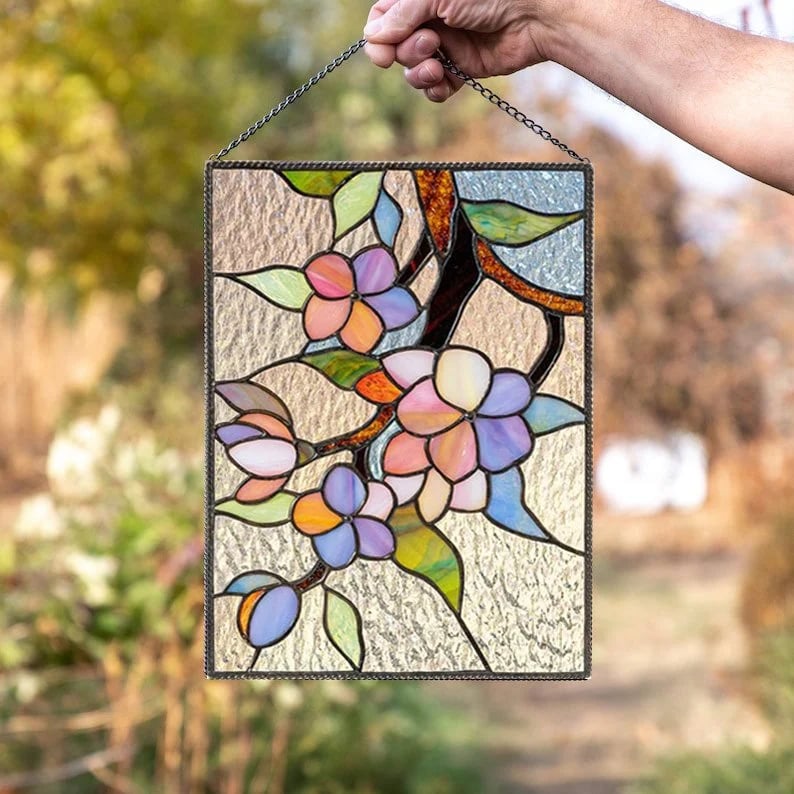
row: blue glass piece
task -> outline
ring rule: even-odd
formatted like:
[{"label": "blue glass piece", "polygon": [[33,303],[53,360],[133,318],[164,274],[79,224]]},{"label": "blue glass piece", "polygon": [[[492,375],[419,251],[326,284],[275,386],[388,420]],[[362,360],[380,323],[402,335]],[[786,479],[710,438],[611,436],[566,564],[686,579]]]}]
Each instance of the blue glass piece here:
[{"label": "blue glass piece", "polygon": [[342,568],[349,564],[354,558],[356,551],[356,541],[354,529],[350,522],[346,522],[328,532],[316,536],[312,539],[314,547],[319,557],[332,568]]},{"label": "blue glass piece", "polygon": [[216,431],[216,436],[224,445],[228,446],[246,440],[260,437],[262,433],[261,429],[253,427],[249,425],[236,423],[218,427]]},{"label": "blue glass piece", "polygon": [[525,421],[520,416],[510,416],[497,418],[477,417],[474,422],[474,427],[477,439],[480,466],[487,471],[500,471],[514,464],[527,455],[532,447],[532,441]]},{"label": "blue glass piece", "polygon": [[279,641],[291,630],[297,619],[300,606],[300,600],[294,589],[288,585],[280,585],[265,593],[255,606],[251,616],[248,633],[248,638],[251,644],[256,647],[266,647]]},{"label": "blue glass piece", "polygon": [[568,213],[582,211],[585,203],[585,185],[584,174],[578,171],[528,170],[495,170],[491,171],[455,171],[454,176],[460,197],[464,199],[483,201],[507,200],[537,212],[550,213]]},{"label": "blue glass piece", "polygon": [[374,217],[375,225],[379,235],[385,244],[392,247],[402,220],[402,214],[398,205],[385,190],[381,190],[379,198],[374,211]]},{"label": "blue glass piece", "polygon": [[486,516],[504,528],[529,537],[546,538],[546,533],[538,522],[524,505],[523,480],[518,468],[512,468],[500,474],[489,475],[489,498],[484,512]]},{"label": "blue glass piece", "polygon": [[302,355],[333,349],[342,349],[342,348],[337,337],[332,336],[322,340],[310,341],[304,348]]},{"label": "blue glass piece", "polygon": [[258,571],[244,573],[234,578],[226,587],[223,592],[229,594],[245,595],[252,592],[257,589],[279,583],[283,581],[280,577],[268,572]]},{"label": "blue glass piece", "polygon": [[368,446],[367,462],[370,472],[375,479],[380,480],[384,478],[383,464],[383,454],[388,441],[401,430],[399,424],[393,419]]},{"label": "blue glass piece", "polygon": [[378,345],[371,355],[380,356],[394,350],[415,345],[421,338],[424,332],[427,321],[427,311],[425,310],[411,323],[403,328],[391,331],[387,331]]},{"label": "blue glass piece", "polygon": [[582,220],[556,231],[541,239],[524,246],[518,247],[493,245],[492,249],[498,258],[511,270],[525,280],[539,287],[566,294],[580,296],[584,293],[585,258],[584,253],[584,221]]},{"label": "blue glass piece", "polygon": [[580,408],[560,398],[543,394],[538,394],[534,398],[523,415],[535,436],[551,433],[561,428],[583,423],[585,419],[585,414]]}]

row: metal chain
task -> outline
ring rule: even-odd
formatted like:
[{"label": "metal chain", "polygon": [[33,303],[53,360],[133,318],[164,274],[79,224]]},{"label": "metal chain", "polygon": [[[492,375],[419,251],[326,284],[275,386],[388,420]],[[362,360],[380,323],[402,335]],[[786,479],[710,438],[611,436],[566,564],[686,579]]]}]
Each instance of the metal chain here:
[{"label": "metal chain", "polygon": [[[478,92],[490,102],[530,130],[562,151],[570,157],[582,163],[589,164],[591,160],[581,156],[524,113],[500,97],[496,93],[462,71],[445,55],[439,51],[437,57],[445,69]],[[283,110],[297,100],[330,73],[347,60],[366,44],[366,39],[362,38],[350,46],[275,106],[268,113],[253,124],[210,159],[216,160],[222,158],[257,132]]]},{"label": "metal chain", "polygon": [[275,106],[264,116],[253,124],[214,156],[212,159],[221,159],[235,148],[244,142],[287,107],[297,100],[325,77],[348,59],[366,44],[366,39],[361,39],[349,47]]},{"label": "metal chain", "polygon": [[573,159],[586,164],[590,163],[589,159],[581,156],[568,146],[555,137],[546,129],[484,85],[461,70],[444,54],[440,52],[439,59],[445,69],[478,92],[490,102],[536,134],[556,147]]}]

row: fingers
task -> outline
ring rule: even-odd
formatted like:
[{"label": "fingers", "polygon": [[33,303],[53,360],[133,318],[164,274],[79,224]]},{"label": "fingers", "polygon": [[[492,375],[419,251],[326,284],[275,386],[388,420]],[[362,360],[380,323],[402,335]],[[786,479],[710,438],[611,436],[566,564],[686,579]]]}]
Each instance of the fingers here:
[{"label": "fingers", "polygon": [[[436,31],[428,28],[420,28],[396,47],[396,60],[404,66],[411,68],[417,66],[435,54],[441,44],[440,36]],[[389,46],[387,45],[372,45],[376,46]]]},{"label": "fingers", "polygon": [[366,39],[374,44],[386,44],[395,45],[406,40],[420,25],[435,18],[435,0],[380,0],[371,8],[370,17],[363,31]]},{"label": "fingers", "polygon": [[[396,58],[396,49],[394,45],[390,44],[380,44],[372,43],[368,41],[364,48],[365,53],[370,59],[373,64],[382,68],[388,68],[393,64]],[[367,24],[382,17],[385,12],[398,1],[396,0],[381,0],[372,6],[369,12]]]},{"label": "fingers", "polygon": [[449,99],[453,94],[457,92],[461,84],[453,78],[445,75],[442,81],[424,91],[426,98],[435,103],[442,103]]}]

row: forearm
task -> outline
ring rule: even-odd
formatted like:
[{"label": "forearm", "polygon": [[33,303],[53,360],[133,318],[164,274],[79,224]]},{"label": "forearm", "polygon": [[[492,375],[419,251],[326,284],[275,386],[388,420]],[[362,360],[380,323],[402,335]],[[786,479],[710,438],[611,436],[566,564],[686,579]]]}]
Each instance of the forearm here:
[{"label": "forearm", "polygon": [[653,0],[607,0],[601,3],[576,0],[569,14],[554,15],[554,0],[548,0],[549,10],[541,39],[544,55],[574,71],[690,143],[743,172],[788,191],[794,193],[794,45],[743,34]]}]

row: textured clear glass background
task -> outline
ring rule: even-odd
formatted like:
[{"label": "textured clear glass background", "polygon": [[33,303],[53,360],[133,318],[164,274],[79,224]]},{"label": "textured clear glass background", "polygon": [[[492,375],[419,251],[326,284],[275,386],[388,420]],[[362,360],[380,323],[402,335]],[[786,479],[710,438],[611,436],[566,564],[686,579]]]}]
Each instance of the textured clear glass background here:
[{"label": "textured clear glass background", "polygon": [[[481,515],[448,513],[438,524],[458,549],[466,566],[462,615],[497,673],[565,673],[583,670],[585,643],[585,560],[552,545],[534,542],[497,528]],[[448,607],[430,586],[389,562],[358,561],[329,577],[329,583],[359,606],[368,653],[364,672],[450,672],[478,668],[477,659]],[[332,245],[332,219],[329,201],[298,195],[273,171],[256,169],[218,169],[213,172],[213,265],[215,272],[243,272],[277,264],[300,265],[312,255]],[[306,343],[299,314],[282,310],[229,279],[213,278],[215,380],[241,378],[281,358],[298,352]],[[583,550],[585,541],[585,428],[579,425],[537,439],[534,452],[522,467],[527,484],[526,503],[561,541]],[[497,284],[486,279],[473,295],[451,341],[482,349],[496,365],[528,370],[545,345],[546,327],[542,311],[516,300]],[[252,527],[228,517],[214,519],[214,585],[216,592],[242,571],[263,568],[292,579],[310,570],[315,560],[309,539],[288,525],[270,528]],[[373,406],[355,394],[337,389],[319,374],[304,366],[282,365],[256,379],[280,395],[293,412],[298,436],[317,441],[360,425],[373,413]],[[570,212],[584,207],[584,181],[581,172],[474,172],[456,174],[463,195],[480,200],[506,198],[544,212]],[[300,621],[285,641],[261,653],[255,671],[349,672],[322,630],[322,591],[319,587],[305,593]],[[565,349],[541,389],[584,405],[584,319],[573,316],[565,319]],[[246,670],[253,652],[235,628],[236,599],[215,599],[213,668],[226,672]],[[385,184],[406,212],[394,247],[399,263],[406,263],[423,229],[421,212],[410,171],[391,171]],[[294,474],[286,487],[297,491],[317,487],[328,467],[351,456],[342,453],[312,463]],[[232,494],[243,476],[215,445],[215,498]],[[560,245],[560,260],[583,273],[584,259],[581,232],[572,231]],[[378,239],[367,222],[339,241],[334,249],[349,254]],[[439,272],[435,262],[413,284],[421,301],[428,298]],[[221,399],[216,399],[216,421],[228,421],[235,414]]]}]

